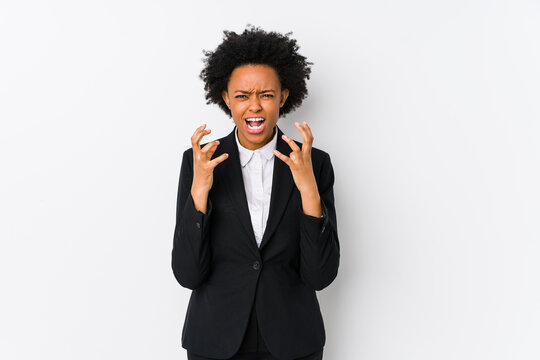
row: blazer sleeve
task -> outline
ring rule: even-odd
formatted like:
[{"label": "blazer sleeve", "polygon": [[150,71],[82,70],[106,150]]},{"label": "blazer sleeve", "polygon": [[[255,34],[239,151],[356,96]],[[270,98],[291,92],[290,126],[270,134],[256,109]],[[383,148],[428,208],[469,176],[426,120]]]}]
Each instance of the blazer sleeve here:
[{"label": "blazer sleeve", "polygon": [[321,200],[322,216],[319,218],[308,215],[303,212],[301,204],[299,208],[300,214],[300,275],[305,284],[315,290],[321,290],[328,286],[337,276],[340,259],[340,246],[338,238],[336,213],[334,203],[334,195],[333,191],[334,177],[333,169],[329,155],[325,153],[325,157],[320,172],[318,182],[318,187]]},{"label": "blazer sleeve", "polygon": [[176,222],[173,239],[172,260],[172,268],[175,278],[181,286],[191,289],[195,289],[202,285],[207,278],[210,271],[211,255],[211,248],[209,242],[209,236],[210,224],[212,216],[212,203],[209,197],[208,199],[206,214],[200,211],[196,210],[191,193],[191,188],[193,176],[193,157],[192,149],[189,149],[184,152],[181,167],[177,199]]}]

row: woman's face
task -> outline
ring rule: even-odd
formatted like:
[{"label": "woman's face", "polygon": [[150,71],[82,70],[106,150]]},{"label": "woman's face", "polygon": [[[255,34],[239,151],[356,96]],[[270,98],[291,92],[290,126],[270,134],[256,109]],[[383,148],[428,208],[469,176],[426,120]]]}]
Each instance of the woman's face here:
[{"label": "woman's face", "polygon": [[274,129],[279,117],[279,110],[283,105],[289,93],[289,89],[282,89],[277,73],[270,65],[250,65],[237,66],[231,74],[227,90],[222,92],[222,96],[230,110],[234,121],[238,129],[238,136],[240,144],[246,148],[252,150],[258,149],[268,143],[274,135]]}]

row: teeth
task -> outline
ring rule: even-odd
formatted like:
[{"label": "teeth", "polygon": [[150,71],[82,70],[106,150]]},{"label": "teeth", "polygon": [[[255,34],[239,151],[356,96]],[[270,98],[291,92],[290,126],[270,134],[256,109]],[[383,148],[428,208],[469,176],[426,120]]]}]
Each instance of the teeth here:
[{"label": "teeth", "polygon": [[255,121],[264,121],[264,118],[260,117],[262,118],[252,118],[244,119],[248,122]]},{"label": "teeth", "polygon": [[248,127],[251,129],[259,129],[265,124],[263,123],[262,123],[258,126],[252,125],[251,122],[248,122]]}]

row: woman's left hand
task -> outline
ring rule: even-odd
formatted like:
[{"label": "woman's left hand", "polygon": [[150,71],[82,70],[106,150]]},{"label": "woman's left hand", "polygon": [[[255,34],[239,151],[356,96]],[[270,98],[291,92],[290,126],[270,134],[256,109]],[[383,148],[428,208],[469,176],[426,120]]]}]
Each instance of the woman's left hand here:
[{"label": "woman's left hand", "polygon": [[313,142],[313,136],[309,127],[305,121],[301,125],[295,121],[295,125],[302,135],[303,143],[301,148],[290,138],[284,134],[283,139],[288,143],[292,150],[289,156],[285,155],[274,149],[274,154],[288,165],[292,173],[293,179],[301,195],[304,213],[314,216],[320,217],[322,212],[320,202],[320,198],[313,170],[311,158],[311,150]]}]

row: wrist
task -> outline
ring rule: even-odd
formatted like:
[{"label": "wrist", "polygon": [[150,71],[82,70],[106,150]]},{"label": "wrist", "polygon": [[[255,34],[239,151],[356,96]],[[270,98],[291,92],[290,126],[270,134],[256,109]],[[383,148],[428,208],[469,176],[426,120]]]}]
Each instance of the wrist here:
[{"label": "wrist", "polygon": [[322,217],[322,211],[321,200],[320,196],[317,191],[316,193],[302,194],[301,193],[302,210],[304,214],[309,215],[315,217]]},{"label": "wrist", "polygon": [[190,189],[192,197],[204,197],[208,195],[209,191],[209,189],[207,189],[198,185],[194,182],[192,185],[191,190]]},{"label": "wrist", "polygon": [[307,187],[300,189],[299,190],[300,193],[302,198],[305,199],[315,200],[320,199],[320,197],[316,183],[315,181],[314,183]]},{"label": "wrist", "polygon": [[312,176],[308,178],[310,179],[306,181],[305,181],[298,186],[299,191],[304,197],[304,195],[310,197],[319,196],[317,184],[314,176]]}]

